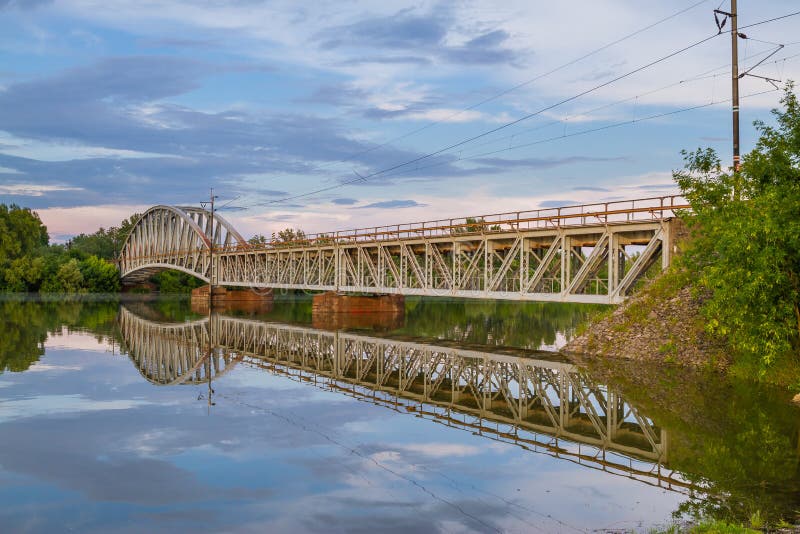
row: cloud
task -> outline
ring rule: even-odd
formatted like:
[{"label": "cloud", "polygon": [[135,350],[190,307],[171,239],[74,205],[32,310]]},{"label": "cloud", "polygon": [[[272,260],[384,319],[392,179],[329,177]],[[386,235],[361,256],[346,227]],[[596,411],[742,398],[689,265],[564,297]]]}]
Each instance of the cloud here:
[{"label": "cloud", "polygon": [[318,87],[310,96],[298,100],[298,102],[308,102],[328,104],[336,106],[349,105],[362,101],[368,97],[370,93],[363,89],[346,84],[330,84]]},{"label": "cloud", "polygon": [[420,111],[404,110],[394,113],[394,116],[402,115],[405,119],[421,121],[443,123],[441,122],[454,123],[474,122],[473,121],[486,119],[487,115],[481,112],[472,110],[463,110],[447,108],[436,108]]},{"label": "cloud", "polygon": [[[83,67],[70,69],[49,77],[13,84],[0,94],[0,122],[20,151],[20,146],[30,146],[27,157],[0,154],[0,165],[26,173],[32,182],[52,185],[52,176],[58,176],[61,184],[75,189],[50,189],[35,206],[67,206],[111,202],[184,203],[204,196],[207,188],[222,181],[230,185],[229,194],[245,191],[254,199],[285,192],[275,188],[260,190],[264,176],[327,176],[338,181],[343,176],[336,170],[321,172],[318,163],[338,161],[347,156],[367,174],[383,167],[387,161],[405,161],[420,156],[417,152],[385,146],[378,152],[371,143],[353,139],[342,121],[298,114],[249,112],[241,109],[206,112],[163,101],[197,88],[202,78],[216,72],[230,72],[234,67],[218,68],[206,62],[156,56],[105,59]],[[464,172],[454,165],[455,158],[443,157],[428,175],[453,176]],[[64,150],[67,161],[51,162],[34,159],[37,153],[45,152],[48,145]]]},{"label": "cloud", "polygon": [[601,163],[622,161],[627,158],[621,157],[601,157],[579,156],[568,156],[559,158],[529,158],[515,159],[493,158],[479,158],[472,161],[497,169],[520,168],[547,169],[567,165],[586,163]]},{"label": "cloud", "polygon": [[495,29],[478,34],[457,45],[448,42],[456,18],[447,8],[441,7],[426,13],[418,13],[413,9],[405,9],[391,15],[370,17],[348,24],[333,26],[318,32],[314,39],[321,50],[330,51],[344,48],[373,50],[378,49],[407,51],[411,53],[385,57],[372,54],[345,60],[346,65],[369,62],[427,64],[432,56],[439,61],[458,64],[486,65],[515,63],[519,57],[517,52],[504,46],[511,35],[503,29]]},{"label": "cloud", "polygon": [[582,203],[574,200],[548,200],[539,202],[539,206],[542,208],[551,208],[568,206],[581,204]]},{"label": "cloud", "polygon": [[357,203],[358,201],[356,199],[348,198],[336,198],[331,201],[333,204],[340,205],[352,205]]},{"label": "cloud", "polygon": [[387,56],[370,56],[352,57],[338,63],[342,66],[352,66],[370,63],[388,65],[398,65],[405,64],[421,66],[427,66],[432,63],[431,59],[421,56],[403,55],[399,56],[395,55]]},{"label": "cloud", "polygon": [[390,16],[365,18],[355,23],[328,28],[319,33],[317,39],[321,48],[326,49],[331,49],[349,46],[362,46],[374,48],[410,49],[438,46],[447,34],[447,30],[442,20],[430,14],[414,15],[407,9]]},{"label": "cloud", "polygon": [[442,56],[453,63],[487,65],[494,64],[505,64],[514,63],[517,59],[517,53],[501,46],[509,37],[508,33],[502,30],[493,30],[470,40],[462,46],[443,48]]},{"label": "cloud", "polygon": [[25,10],[33,9],[43,5],[48,4],[52,2],[52,0],[0,0],[0,10],[10,8],[15,8]]},{"label": "cloud", "polygon": [[376,202],[362,206],[355,207],[355,209],[395,209],[417,207],[424,207],[425,205],[412,200],[391,200],[387,201]]},{"label": "cloud", "polygon": [[606,188],[599,187],[585,186],[581,186],[573,188],[573,191],[583,191],[604,192],[610,192],[610,190]]},{"label": "cloud", "polygon": [[40,197],[49,192],[64,191],[79,191],[83,190],[82,188],[62,185],[45,185],[18,183],[14,184],[0,185],[0,194],[15,196]]}]

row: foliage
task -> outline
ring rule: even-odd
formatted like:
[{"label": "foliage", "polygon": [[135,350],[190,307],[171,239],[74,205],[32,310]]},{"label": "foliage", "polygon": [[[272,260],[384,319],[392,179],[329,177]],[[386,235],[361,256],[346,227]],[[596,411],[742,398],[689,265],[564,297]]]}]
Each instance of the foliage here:
[{"label": "foliage", "polygon": [[34,252],[38,249],[47,245],[49,240],[46,227],[42,223],[38,215],[27,208],[22,208],[13,204],[9,206],[0,203],[0,263],[18,258]]},{"label": "foliage", "polygon": [[68,243],[67,248],[78,253],[85,255],[94,255],[100,258],[110,260],[114,259],[124,244],[133,227],[140,217],[140,214],[135,214],[122,221],[119,227],[112,227],[107,229],[101,228],[93,234],[81,234],[75,237]]},{"label": "foliage", "polygon": [[263,234],[257,234],[248,239],[248,243],[252,245],[261,246],[267,245],[269,241]]},{"label": "foliage", "polygon": [[306,235],[303,230],[299,229],[285,228],[287,229],[282,230],[277,233],[272,232],[272,243],[276,246],[280,246],[306,240]]},{"label": "foliage", "polygon": [[117,292],[121,288],[117,268],[108,261],[114,254],[115,241],[122,240],[130,231],[136,216],[123,221],[119,228],[103,229],[89,236],[81,234],[69,245],[48,245],[49,240],[46,227],[42,224],[37,214],[28,209],[0,204],[0,292],[86,293]]},{"label": "foliage", "polygon": [[691,528],[689,532],[693,534],[757,534],[759,531],[742,526],[729,523],[725,521],[713,520],[705,520]]},{"label": "foliage", "polygon": [[174,294],[187,293],[198,287],[204,285],[203,281],[195,277],[183,272],[175,270],[166,270],[155,275],[150,279],[156,286],[160,293]]},{"label": "foliage", "polygon": [[83,281],[83,285],[88,291],[93,292],[107,293],[118,292],[120,289],[119,273],[114,265],[96,256],[92,255],[81,262],[79,266]]},{"label": "foliage", "polygon": [[487,229],[490,231],[498,231],[502,228],[498,225],[488,225],[484,218],[467,217],[464,223],[453,230],[453,233],[457,234],[466,233],[474,233],[481,232]]},{"label": "foliage", "polygon": [[86,329],[101,338],[109,337],[113,334],[118,305],[117,300],[107,300],[91,302],[82,300],[64,300],[64,296],[54,301],[38,301],[5,297],[0,300],[0,373],[5,371],[18,372],[24,371],[44,354],[44,344],[49,336],[61,334],[62,327]]},{"label": "foliage", "polygon": [[697,273],[696,289],[709,295],[703,309],[710,333],[726,338],[740,359],[758,362],[762,373],[780,357],[797,356],[800,327],[800,107],[790,85],[782,100],[784,110],[773,110],[778,126],[772,127],[760,122],[755,124],[761,135],[754,150],[744,157],[740,172],[724,173],[717,155],[710,149],[685,153],[686,168],[673,174],[684,195],[690,202],[695,216],[685,218],[693,233],[680,261],[692,272]]}]

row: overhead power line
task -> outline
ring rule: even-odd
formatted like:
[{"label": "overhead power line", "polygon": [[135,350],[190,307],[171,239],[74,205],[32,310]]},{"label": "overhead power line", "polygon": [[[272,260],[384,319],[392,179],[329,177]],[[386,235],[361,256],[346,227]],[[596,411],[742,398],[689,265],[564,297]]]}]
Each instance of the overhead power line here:
[{"label": "overhead power line", "polygon": [[[390,139],[384,142],[336,161],[312,167],[311,172],[322,170],[331,166],[349,162],[358,157],[375,151],[422,132],[430,128],[459,116],[468,111],[473,110],[522,88],[573,65],[662,24],[679,16],[709,1],[710,0],[701,0],[691,4],[686,7],[615,40],[536,76],[511,87],[503,90],[438,120],[430,122],[425,125]],[[239,199],[241,195],[221,205],[218,209],[223,209]]]},{"label": "overhead power line", "polygon": [[336,189],[385,174],[399,168],[417,163],[448,151],[462,146],[522,122],[608,86],[665,61],[714,39],[721,34],[714,34],[709,36],[659,58],[590,88],[514,120],[499,126],[434,151],[412,159],[366,175],[312,191],[252,205],[250,206],[269,205],[301,198]]},{"label": "overhead power line", "polygon": [[[722,34],[714,34],[689,45],[593,87],[510,122],[429,153],[369,174],[315,190],[246,206],[250,207],[271,205],[307,197],[337,189],[383,175],[409,165],[420,162],[453,149],[467,144],[512,126],[603,88],[660,63],[714,39]],[[789,14],[742,26],[738,29],[744,29],[800,15],[800,10]],[[698,109],[714,104],[705,104],[691,109]],[[762,94],[774,91],[773,90],[757,94]],[[690,109],[685,109],[678,112],[687,111]],[[641,121],[645,119],[637,119]]]},{"label": "overhead power line", "polygon": [[[475,160],[519,149],[557,141],[564,139],[581,136],[630,125],[654,120],[727,103],[731,101],[731,97],[726,99],[715,101],[666,112],[659,113],[584,130],[564,134],[504,148],[471,155],[459,158],[459,161]],[[390,174],[389,178],[407,173],[430,169],[452,163],[448,161]],[[745,99],[775,92],[778,90],[774,88],[742,96],[741,99]]]},{"label": "overhead power line", "polygon": [[[527,128],[473,145],[474,148],[489,145],[521,136],[556,125],[565,123],[574,117],[588,115],[632,101],[638,101],[643,98],[674,87],[721,76],[717,71],[729,68],[729,63],[716,68],[708,70],[693,76],[632,96],[621,99],[586,110],[583,110],[560,119],[556,119],[534,127]],[[759,63],[761,67],[784,62],[799,55],[796,54],[765,63]],[[749,59],[772,52],[766,51],[753,54],[742,59]],[[795,45],[799,43],[791,43],[785,46]]]}]

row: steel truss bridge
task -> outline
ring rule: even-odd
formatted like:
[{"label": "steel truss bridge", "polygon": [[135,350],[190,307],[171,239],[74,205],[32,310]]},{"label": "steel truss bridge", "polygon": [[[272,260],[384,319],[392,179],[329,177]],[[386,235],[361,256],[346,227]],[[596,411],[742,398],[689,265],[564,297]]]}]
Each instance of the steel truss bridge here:
[{"label": "steel truss bridge", "polygon": [[123,283],[142,281],[161,269],[182,270],[214,285],[389,294],[467,297],[472,298],[596,303],[618,303],[624,300],[647,274],[667,267],[672,256],[675,212],[689,207],[680,196],[662,197],[386,226],[304,236],[294,241],[252,246],[222,217],[197,208],[156,206],[146,211],[132,229],[118,258]]},{"label": "steel truss bridge", "polygon": [[238,363],[426,419],[486,437],[638,480],[684,494],[695,489],[665,466],[668,458],[668,438],[666,432],[609,387],[597,384],[578,368],[568,363],[381,338],[216,315],[192,323],[162,324],[141,318],[123,307],[118,319],[129,358],[146,379],[157,385],[198,384],[219,378]]}]

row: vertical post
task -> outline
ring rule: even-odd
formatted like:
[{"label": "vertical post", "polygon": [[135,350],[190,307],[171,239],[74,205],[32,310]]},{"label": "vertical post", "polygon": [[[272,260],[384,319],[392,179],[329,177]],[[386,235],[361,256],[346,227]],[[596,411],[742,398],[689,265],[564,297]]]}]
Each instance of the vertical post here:
[{"label": "vertical post", "polygon": [[209,259],[209,309],[213,308],[213,288],[216,280],[214,264],[214,250],[215,242],[214,219],[215,208],[214,204],[216,196],[213,193],[213,187],[210,190],[210,230],[211,236],[210,236]]},{"label": "vertical post", "polygon": [[[738,57],[738,29],[737,0],[731,0],[730,14],[731,22],[732,72],[732,125],[733,147],[733,170],[734,174],[738,173],[740,162],[740,145],[739,122],[739,80]],[[734,196],[738,196],[740,192],[737,188],[734,192]]]}]

